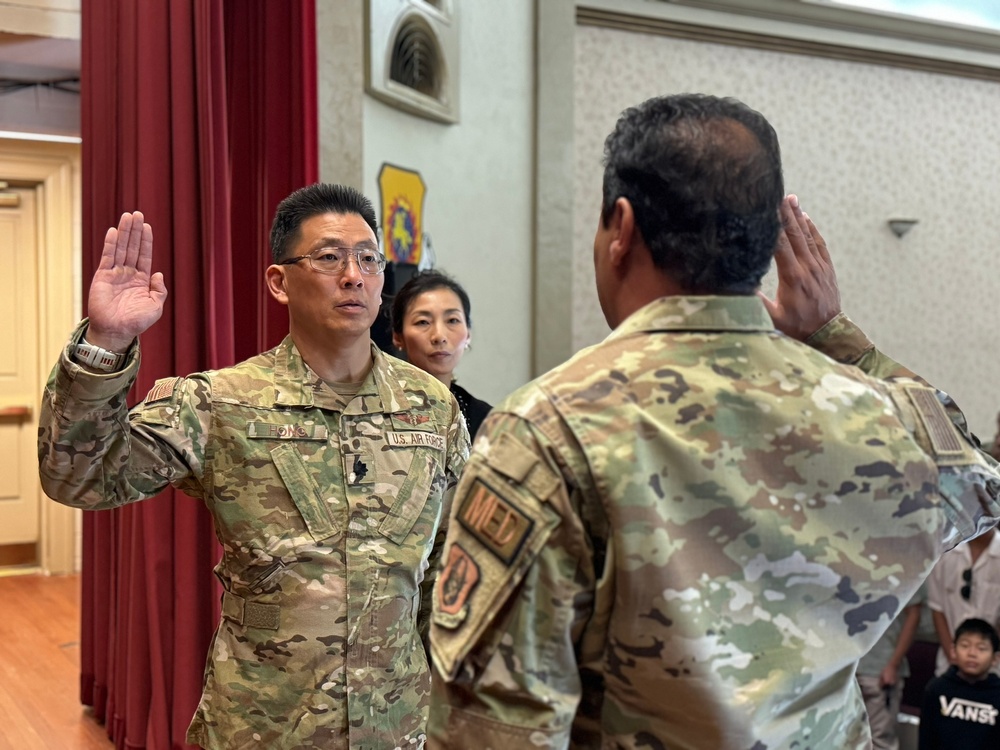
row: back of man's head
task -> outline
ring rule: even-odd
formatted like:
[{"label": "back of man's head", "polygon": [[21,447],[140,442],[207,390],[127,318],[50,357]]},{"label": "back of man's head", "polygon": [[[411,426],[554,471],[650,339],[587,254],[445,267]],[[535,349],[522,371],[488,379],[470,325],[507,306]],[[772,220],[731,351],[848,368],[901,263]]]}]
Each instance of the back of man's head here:
[{"label": "back of man's head", "polygon": [[606,141],[602,215],[605,226],[617,199],[623,197],[631,203],[637,225],[656,265],[689,293],[718,294],[751,294],[757,289],[771,262],[780,228],[778,211],[784,192],[777,135],[764,117],[735,99],[686,94],[654,98],[625,111]]},{"label": "back of man's head", "polygon": [[350,186],[325,183],[316,183],[296,190],[280,202],[276,210],[270,233],[270,244],[273,262],[277,263],[289,256],[292,247],[298,237],[298,230],[302,223],[313,216],[330,213],[339,214],[358,214],[370,227],[377,237],[377,221],[373,205],[363,194]]}]

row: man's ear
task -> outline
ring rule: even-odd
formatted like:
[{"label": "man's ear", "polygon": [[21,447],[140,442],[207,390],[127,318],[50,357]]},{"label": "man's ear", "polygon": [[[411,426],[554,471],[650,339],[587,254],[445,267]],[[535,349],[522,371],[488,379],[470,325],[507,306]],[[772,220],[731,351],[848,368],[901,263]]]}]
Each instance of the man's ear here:
[{"label": "man's ear", "polygon": [[283,305],[288,305],[288,298],[285,286],[285,267],[272,264],[265,271],[265,278],[266,284],[271,295],[276,301]]},{"label": "man's ear", "polygon": [[634,213],[630,201],[623,197],[619,197],[615,202],[609,222],[609,227],[613,233],[609,247],[609,257],[613,266],[621,266],[627,259],[632,249],[636,231]]}]

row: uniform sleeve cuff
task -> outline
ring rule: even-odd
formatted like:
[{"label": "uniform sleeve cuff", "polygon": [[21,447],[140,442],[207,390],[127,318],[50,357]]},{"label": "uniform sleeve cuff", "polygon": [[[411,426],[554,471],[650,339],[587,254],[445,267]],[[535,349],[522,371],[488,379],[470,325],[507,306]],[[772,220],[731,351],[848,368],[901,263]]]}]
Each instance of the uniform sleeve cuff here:
[{"label": "uniform sleeve cuff", "polygon": [[[56,394],[65,394],[61,406],[75,403],[83,407],[82,414],[91,414],[99,404],[106,404],[117,395],[123,395],[131,386],[138,371],[140,357],[138,341],[134,341],[127,351],[124,365],[121,370],[110,373],[95,372],[78,364],[73,357],[74,348],[86,331],[89,320],[84,318],[77,326],[63,350],[55,374]],[[60,410],[64,416],[72,417],[73,415]]]},{"label": "uniform sleeve cuff", "polygon": [[841,363],[854,364],[858,362],[866,352],[874,349],[874,344],[858,326],[848,318],[845,313],[841,312],[822,327],[807,338],[805,343]]}]

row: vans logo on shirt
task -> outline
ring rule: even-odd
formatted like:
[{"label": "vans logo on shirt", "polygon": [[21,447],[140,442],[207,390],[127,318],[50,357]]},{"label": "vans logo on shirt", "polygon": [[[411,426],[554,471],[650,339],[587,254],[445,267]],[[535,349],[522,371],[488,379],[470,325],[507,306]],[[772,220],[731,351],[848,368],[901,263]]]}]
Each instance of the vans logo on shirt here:
[{"label": "vans logo on shirt", "polygon": [[941,712],[943,716],[984,724],[995,725],[997,716],[1000,711],[991,705],[957,698],[946,700],[945,696],[939,696],[941,707]]}]

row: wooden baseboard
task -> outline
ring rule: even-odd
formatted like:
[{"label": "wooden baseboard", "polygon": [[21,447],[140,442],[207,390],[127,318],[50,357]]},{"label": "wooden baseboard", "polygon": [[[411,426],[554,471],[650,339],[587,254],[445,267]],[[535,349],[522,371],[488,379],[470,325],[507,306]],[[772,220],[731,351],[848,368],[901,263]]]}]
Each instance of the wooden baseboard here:
[{"label": "wooden baseboard", "polygon": [[19,566],[37,566],[39,562],[38,555],[38,547],[37,543],[25,543],[21,544],[0,545],[0,568]]}]

